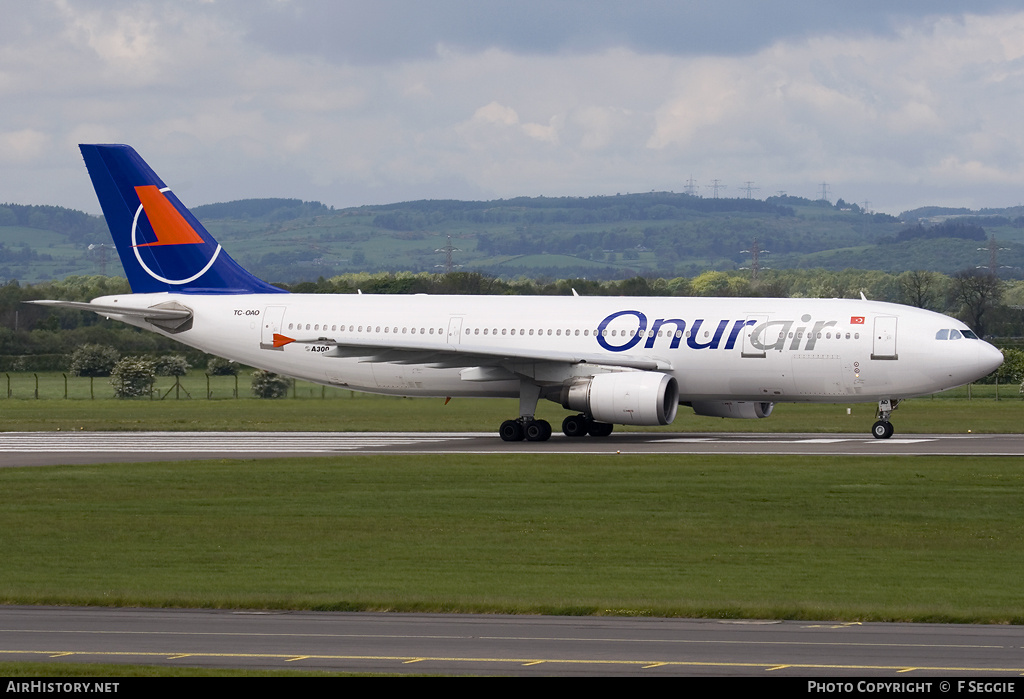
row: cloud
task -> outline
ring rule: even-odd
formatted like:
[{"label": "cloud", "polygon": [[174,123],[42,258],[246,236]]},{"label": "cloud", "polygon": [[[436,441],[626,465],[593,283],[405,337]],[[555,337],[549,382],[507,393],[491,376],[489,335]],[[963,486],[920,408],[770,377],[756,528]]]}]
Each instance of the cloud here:
[{"label": "cloud", "polygon": [[24,129],[14,132],[0,132],[0,161],[7,163],[22,164],[29,162],[43,153],[48,141],[47,135],[34,129]]},{"label": "cloud", "polygon": [[[1015,118],[1024,106],[1024,12],[995,12],[1008,3],[982,2],[963,15],[950,2],[908,3],[865,19],[852,10],[797,0],[772,6],[775,14],[738,2],[541,3],[395,2],[159,2],[57,0],[17,5],[0,29],[0,98],[11,107],[0,114],[0,185],[7,200],[58,203],[98,211],[73,145],[80,142],[130,142],[167,178],[191,182],[190,204],[253,196],[297,196],[339,206],[433,197],[458,198],[510,197],[524,194],[585,195],[657,189],[680,190],[691,175],[703,186],[718,178],[733,195],[749,180],[765,194],[780,190],[813,197],[825,180],[835,195],[895,212],[934,192],[954,204],[1015,203],[1024,180],[1024,141]],[[756,10],[755,32],[734,18]]]}]

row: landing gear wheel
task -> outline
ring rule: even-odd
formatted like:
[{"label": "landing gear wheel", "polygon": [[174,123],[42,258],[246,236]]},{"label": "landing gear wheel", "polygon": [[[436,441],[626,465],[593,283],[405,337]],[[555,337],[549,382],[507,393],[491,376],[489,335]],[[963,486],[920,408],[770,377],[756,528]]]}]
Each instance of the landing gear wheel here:
[{"label": "landing gear wheel", "polygon": [[545,420],[533,420],[526,423],[525,428],[525,437],[527,441],[547,441],[550,437],[552,433],[551,425]]},{"label": "landing gear wheel", "polygon": [[499,434],[502,440],[508,442],[523,441],[525,434],[522,424],[516,420],[506,420],[501,425],[499,429]]},{"label": "landing gear wheel", "polygon": [[593,437],[607,437],[612,433],[614,425],[610,423],[591,422],[589,429],[589,434]]},{"label": "landing gear wheel", "polygon": [[888,439],[894,434],[894,428],[892,424],[887,421],[880,420],[875,422],[872,428],[872,434],[877,439]]},{"label": "landing gear wheel", "polygon": [[582,437],[587,435],[590,425],[590,420],[584,415],[579,415],[569,416],[564,419],[562,425],[562,430],[565,435],[569,437]]}]

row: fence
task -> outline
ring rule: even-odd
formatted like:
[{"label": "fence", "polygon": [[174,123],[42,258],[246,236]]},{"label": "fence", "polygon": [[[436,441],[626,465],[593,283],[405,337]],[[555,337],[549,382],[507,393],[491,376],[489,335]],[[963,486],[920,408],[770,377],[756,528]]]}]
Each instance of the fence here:
[{"label": "fence", "polygon": [[[105,400],[114,399],[114,389],[108,377],[83,377],[55,372],[8,372],[3,375],[4,389],[3,397],[8,399],[69,400]],[[209,376],[199,371],[182,377],[158,377],[148,400],[187,400],[252,399],[249,375],[231,376]],[[302,381],[292,381],[287,398],[322,399],[353,398],[355,393],[351,390],[318,385]]]}]

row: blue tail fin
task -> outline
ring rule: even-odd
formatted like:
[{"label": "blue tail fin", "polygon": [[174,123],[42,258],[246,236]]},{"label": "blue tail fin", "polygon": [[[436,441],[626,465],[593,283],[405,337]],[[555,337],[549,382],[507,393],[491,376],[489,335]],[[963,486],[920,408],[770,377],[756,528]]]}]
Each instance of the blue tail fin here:
[{"label": "blue tail fin", "polygon": [[79,145],[107,223],[132,290],[137,293],[162,292],[221,294],[281,293],[282,291],[253,276],[232,259],[135,151],[128,145]]}]

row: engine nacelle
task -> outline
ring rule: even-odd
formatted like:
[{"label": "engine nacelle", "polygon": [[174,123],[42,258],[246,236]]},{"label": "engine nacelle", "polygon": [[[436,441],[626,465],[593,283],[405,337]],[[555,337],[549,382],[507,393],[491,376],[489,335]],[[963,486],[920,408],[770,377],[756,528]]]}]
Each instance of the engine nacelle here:
[{"label": "engine nacelle", "polygon": [[757,419],[769,417],[773,410],[775,404],[771,402],[747,401],[706,401],[694,402],[690,404],[696,415],[742,419]]},{"label": "engine nacelle", "polygon": [[679,395],[678,384],[675,378],[663,373],[643,371],[627,371],[600,374],[587,378],[578,379],[563,387],[560,402],[565,408],[585,413],[598,422],[618,424],[658,426],[670,424],[675,418],[678,407]]}]

